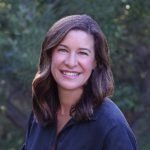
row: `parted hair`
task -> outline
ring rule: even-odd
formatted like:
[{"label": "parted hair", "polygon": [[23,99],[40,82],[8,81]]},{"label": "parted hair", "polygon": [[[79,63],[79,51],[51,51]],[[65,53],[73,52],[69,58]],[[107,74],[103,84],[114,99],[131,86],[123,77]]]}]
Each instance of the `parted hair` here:
[{"label": "parted hair", "polygon": [[84,14],[82,15],[73,15],[65,17],[59,20],[55,23],[53,25],[46,34],[45,38],[42,44],[41,53],[37,72],[33,80],[32,85],[32,98],[33,102],[32,105],[34,114],[38,122],[43,123],[41,124],[48,125],[56,120],[56,115],[59,105],[60,105],[58,95],[57,85],[52,75],[51,70],[52,53],[54,48],[61,42],[70,30],[81,30],[92,35],[94,38],[94,47],[95,51],[96,67],[92,72],[86,84],[83,88],[83,92],[81,96],[79,101],[70,109],[70,114],[75,120],[80,121],[85,121],[90,120],[96,107],[101,105],[105,97],[111,96],[113,91],[113,78],[110,66],[110,64],[107,40],[106,40],[105,36],[100,27],[95,20],[94,20],[89,16]]}]

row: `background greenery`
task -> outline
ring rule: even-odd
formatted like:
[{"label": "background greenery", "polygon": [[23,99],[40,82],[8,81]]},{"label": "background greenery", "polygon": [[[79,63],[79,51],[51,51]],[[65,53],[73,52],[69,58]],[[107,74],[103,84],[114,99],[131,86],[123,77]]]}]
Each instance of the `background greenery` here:
[{"label": "background greenery", "polygon": [[81,14],[85,13],[93,17],[100,25],[107,37],[109,45],[113,71],[115,80],[115,92],[112,99],[117,103],[124,113],[135,133],[141,150],[150,150],[150,142],[147,140],[150,139],[150,123],[149,119],[150,115],[150,62],[150,41],[149,37],[150,33],[149,27],[150,19],[150,0],[113,0],[79,0],[81,1],[73,0],[27,0],[0,0],[0,149],[5,150],[15,150],[19,148],[23,142],[25,128],[28,116],[31,110],[31,83],[35,73],[42,42],[45,34],[48,29],[55,21],[64,16],[74,14]]}]

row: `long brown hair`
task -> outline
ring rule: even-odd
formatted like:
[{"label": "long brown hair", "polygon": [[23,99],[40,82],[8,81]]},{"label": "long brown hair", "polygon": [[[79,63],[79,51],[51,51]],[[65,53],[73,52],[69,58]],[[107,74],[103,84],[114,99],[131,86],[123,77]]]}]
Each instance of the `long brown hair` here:
[{"label": "long brown hair", "polygon": [[95,107],[99,106],[103,102],[104,98],[111,95],[113,90],[113,79],[109,61],[108,47],[106,39],[100,27],[95,20],[93,20],[90,16],[86,15],[72,15],[63,18],[59,20],[49,29],[43,42],[42,47],[38,69],[38,70],[32,83],[33,108],[33,111],[38,121],[43,124],[49,124],[54,121],[55,121],[56,117],[56,113],[59,105],[59,100],[58,96],[57,85],[51,73],[51,62],[52,52],[55,47],[60,43],[70,30],[76,29],[81,30],[93,35],[94,39],[96,66],[88,80],[88,82],[85,86],[83,92],[79,101],[75,106],[72,106],[70,113],[75,120],[82,121],[90,119]]}]

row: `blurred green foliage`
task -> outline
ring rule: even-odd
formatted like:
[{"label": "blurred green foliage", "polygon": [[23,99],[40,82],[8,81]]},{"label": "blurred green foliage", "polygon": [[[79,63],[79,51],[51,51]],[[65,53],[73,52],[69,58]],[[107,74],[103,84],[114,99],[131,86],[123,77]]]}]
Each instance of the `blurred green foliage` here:
[{"label": "blurred green foliage", "polygon": [[7,98],[6,94],[3,90],[2,87],[4,83],[3,81],[3,84],[1,80],[0,87],[0,99],[1,97],[0,104],[0,149],[3,150],[13,150],[20,149],[21,146],[23,142],[24,136],[22,130],[17,127],[13,124],[12,124],[11,120],[8,120],[10,119],[6,117],[6,110]]},{"label": "blurred green foliage", "polygon": [[[145,77],[146,72],[143,69],[142,63],[139,67],[140,57],[138,54],[137,46],[146,46],[149,44],[149,40],[148,36],[150,31],[148,30],[149,12],[149,1],[141,2],[141,0],[136,1],[126,0],[113,1],[107,0],[105,2],[100,0],[93,1],[89,0],[81,0],[80,2],[73,0],[70,3],[68,0],[58,1],[52,4],[48,1],[35,1],[37,0],[29,1],[23,1],[15,0],[15,2],[11,0],[7,1],[0,1],[0,8],[1,13],[0,18],[1,19],[0,32],[1,37],[0,42],[1,55],[0,56],[1,65],[0,66],[1,70],[1,74],[5,76],[8,75],[9,79],[15,79],[20,80],[29,87],[36,71],[36,64],[37,64],[41,46],[44,36],[49,27],[58,19],[64,16],[72,14],[80,14],[85,13],[91,15],[101,26],[108,39],[110,49],[110,53],[112,60],[112,66],[115,80],[116,84],[116,89],[117,93],[122,93],[128,96],[129,101],[136,99],[141,96],[139,95],[137,94]],[[130,89],[131,93],[135,93],[132,95],[138,95],[136,98],[130,94],[130,97],[126,91],[126,90],[119,89],[119,86]],[[120,95],[117,99],[122,99],[122,94],[118,94]]]},{"label": "blurred green foliage", "polygon": [[[1,69],[0,75],[3,80],[12,80],[21,83],[30,93],[31,83],[36,70],[42,42],[45,34],[50,26],[58,19],[64,16],[74,14],[87,14],[93,17],[100,25],[108,40],[110,50],[111,60],[115,81],[115,92],[113,98],[124,112],[131,109],[137,111],[145,94],[144,91],[146,87],[144,83],[148,81],[146,79],[150,72],[148,72],[150,54],[149,49],[150,42],[149,38],[150,32],[149,28],[150,16],[150,0],[141,1],[143,0],[120,0],[116,1],[106,0],[79,0],[81,1],[73,0],[57,0],[53,1],[37,0],[0,0],[0,71]],[[5,92],[0,94],[3,95],[5,102]],[[5,145],[5,141],[1,143]],[[20,133],[15,132],[20,136]],[[9,140],[7,140],[9,144]]]},{"label": "blurred green foliage", "polygon": [[13,150],[20,149],[21,146],[23,142],[23,138],[24,136],[20,129],[19,129],[14,125],[11,124],[13,123],[4,116],[6,115],[2,115],[0,112],[0,122],[2,122],[2,126],[0,123],[0,149],[3,150]]}]

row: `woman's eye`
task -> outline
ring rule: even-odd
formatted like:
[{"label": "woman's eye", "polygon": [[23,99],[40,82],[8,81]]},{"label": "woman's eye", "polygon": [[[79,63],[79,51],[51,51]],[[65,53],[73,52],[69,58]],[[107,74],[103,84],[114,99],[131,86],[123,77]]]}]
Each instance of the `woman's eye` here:
[{"label": "woman's eye", "polygon": [[58,49],[59,52],[67,52],[67,50],[65,49]]},{"label": "woman's eye", "polygon": [[88,56],[88,53],[86,52],[79,52],[80,55],[84,55]]}]

